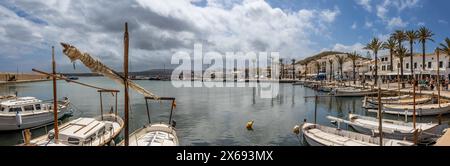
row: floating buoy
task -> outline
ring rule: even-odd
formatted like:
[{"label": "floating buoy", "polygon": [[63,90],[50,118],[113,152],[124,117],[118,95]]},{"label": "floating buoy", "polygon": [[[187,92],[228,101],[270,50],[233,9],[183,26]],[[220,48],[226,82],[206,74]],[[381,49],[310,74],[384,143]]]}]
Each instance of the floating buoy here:
[{"label": "floating buoy", "polygon": [[293,129],[293,133],[297,135],[300,133],[300,126],[299,125],[295,125]]},{"label": "floating buoy", "polygon": [[247,121],[246,128],[249,130],[253,130],[253,125],[254,121],[253,120],[248,122]]}]

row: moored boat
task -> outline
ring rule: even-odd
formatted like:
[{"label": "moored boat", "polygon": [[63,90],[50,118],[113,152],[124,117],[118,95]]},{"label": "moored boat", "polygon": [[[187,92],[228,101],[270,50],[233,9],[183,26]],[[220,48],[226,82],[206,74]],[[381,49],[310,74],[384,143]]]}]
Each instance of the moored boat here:
[{"label": "moored boat", "polygon": [[[425,104],[415,105],[416,112],[416,116],[422,116],[437,115],[446,114],[450,112],[450,103],[443,103],[439,104]],[[414,109],[413,111],[413,105],[397,105],[387,104],[382,106],[382,112],[384,113],[396,115],[400,115],[413,116]],[[368,109],[368,112],[377,112],[377,110]]]},{"label": "moored boat", "polygon": [[335,96],[338,97],[360,97],[364,96],[377,94],[377,92],[369,89],[365,89],[349,88],[337,88],[330,92],[330,94]]},{"label": "moored boat", "polygon": [[[383,137],[388,138],[402,140],[410,140],[410,141],[414,140],[414,124],[411,122],[398,121],[396,120],[382,119],[382,124]],[[379,119],[371,117],[364,116],[353,114],[349,114],[349,120],[346,120],[339,118],[327,116],[328,119],[336,121],[345,123],[349,125],[358,132],[366,134],[372,134],[379,137]],[[430,123],[416,123],[417,135],[418,140],[425,140],[431,136],[430,134],[434,128],[438,126],[438,124]]]},{"label": "moored boat", "polygon": [[108,144],[114,145],[113,139],[118,135],[123,128],[124,124],[123,120],[118,116],[114,114],[104,114],[103,116],[99,116],[95,118],[91,118],[83,117],[72,120],[60,126],[59,129],[58,139],[55,139],[55,133],[54,129],[47,134],[36,138],[31,140],[29,145],[40,146],[97,146],[110,145]]},{"label": "moored boat", "polygon": [[[358,133],[330,127],[309,123],[304,123],[302,126],[302,132],[305,139],[308,144],[312,146],[380,146],[380,138]],[[415,145],[412,142],[399,140],[389,139],[383,138],[382,146],[411,146]]]},{"label": "moored boat", "polygon": [[[8,99],[2,100],[0,103],[0,131],[18,130],[35,127],[50,123],[54,121],[54,117],[53,102],[45,102],[34,97],[15,97]],[[58,101],[58,120],[66,115],[71,114],[71,111],[68,107],[70,103],[67,97],[63,101]]]}]

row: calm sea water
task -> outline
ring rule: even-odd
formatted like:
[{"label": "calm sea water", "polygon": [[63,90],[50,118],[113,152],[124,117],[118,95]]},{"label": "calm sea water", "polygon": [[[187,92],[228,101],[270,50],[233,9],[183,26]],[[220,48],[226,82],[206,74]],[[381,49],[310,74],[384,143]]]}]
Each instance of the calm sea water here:
[{"label": "calm sea water", "polygon": [[[294,86],[290,84],[280,84],[279,98],[267,99],[260,98],[258,92],[254,93],[252,87],[214,88],[201,87],[197,88],[174,88],[169,81],[159,81],[137,80],[138,84],[160,96],[175,97],[177,106],[174,112],[174,118],[177,123],[177,132],[181,145],[265,145],[300,146],[304,144],[292,131],[293,126],[300,123],[305,119],[313,123],[316,116],[317,123],[325,125],[334,126],[325,117],[329,115],[346,118],[349,112],[365,115],[375,116],[375,114],[367,113],[362,107],[362,98],[343,98],[327,97],[319,98],[317,102],[317,111],[315,116],[315,106],[314,98],[306,98],[317,94],[314,90],[300,86]],[[100,98],[96,90],[63,81],[57,81],[58,97],[69,97],[75,111],[72,116],[65,119],[65,121],[79,117],[91,117],[100,115]],[[19,96],[33,96],[44,100],[52,99],[52,84],[50,80],[46,82],[27,83],[12,85],[0,85],[0,94],[13,93],[17,91]],[[142,126],[148,122],[145,106],[145,101],[141,95],[131,90],[130,132]],[[171,104],[167,102],[149,102],[152,122],[168,122]],[[104,77],[81,77],[78,81],[102,87],[122,90],[121,86]],[[21,142],[22,136],[20,130],[11,132],[0,132],[0,145],[14,145]],[[103,94],[103,106],[105,111],[114,106],[115,97],[109,94]],[[118,97],[119,113],[123,116],[123,96],[120,92]],[[254,120],[254,130],[250,131],[245,128],[246,124],[249,120]],[[33,137],[45,134],[45,128],[33,131]],[[423,122],[437,121],[435,117],[418,118]],[[404,120],[404,117],[390,116],[384,116],[388,118]]]}]

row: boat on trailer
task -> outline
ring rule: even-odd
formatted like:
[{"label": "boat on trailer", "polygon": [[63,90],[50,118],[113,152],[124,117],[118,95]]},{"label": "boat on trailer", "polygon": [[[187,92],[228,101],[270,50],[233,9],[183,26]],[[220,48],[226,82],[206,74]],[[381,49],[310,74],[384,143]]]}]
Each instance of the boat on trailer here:
[{"label": "boat on trailer", "polygon": [[[358,133],[344,130],[338,128],[334,128],[321,125],[317,124],[307,123],[302,124],[302,132],[303,136],[308,144],[312,146],[380,146],[380,138],[368,135]],[[390,139],[383,138],[383,146],[411,146],[415,145],[412,142],[400,140]]]},{"label": "boat on trailer", "polygon": [[[407,140],[414,141],[414,124],[411,122],[398,121],[396,120],[382,119],[382,124],[383,137],[388,138],[402,140]],[[346,123],[358,132],[365,134],[372,134],[379,137],[379,119],[371,117],[358,115],[354,114],[349,114],[349,120],[345,120],[337,117],[327,116],[327,118],[334,121]],[[416,123],[417,135],[418,140],[425,140],[431,137],[432,135],[428,133],[433,133],[433,130],[439,125],[432,123]]]},{"label": "boat on trailer", "polygon": [[[34,97],[14,97],[4,98],[0,103],[0,131],[20,130],[48,124],[54,121],[54,117],[53,102],[45,102],[41,100]],[[63,100],[58,102],[58,119],[63,118],[63,117],[72,113],[69,107],[70,102],[68,98],[64,98]]]}]

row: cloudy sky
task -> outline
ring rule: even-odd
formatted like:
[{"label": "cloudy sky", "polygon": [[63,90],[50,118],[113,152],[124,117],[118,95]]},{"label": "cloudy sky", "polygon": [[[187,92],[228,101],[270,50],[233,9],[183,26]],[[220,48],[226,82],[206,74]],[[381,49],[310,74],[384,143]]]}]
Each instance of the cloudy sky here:
[{"label": "cloudy sky", "polygon": [[324,50],[349,51],[359,51],[366,54],[361,48],[374,36],[385,40],[392,31],[398,29],[416,29],[421,26],[429,27],[435,34],[436,43],[430,43],[428,51],[450,35],[448,7],[450,2],[445,0],[277,0],[166,0],[137,0],[133,1],[87,0],[32,0],[10,1],[0,0],[0,71],[16,71],[17,66],[22,72],[29,72],[31,68],[50,69],[51,46],[55,45],[59,71],[67,72],[87,71],[78,63],[75,71],[67,58],[63,56],[59,42],[70,43],[102,60],[106,64],[120,71],[122,63],[124,22],[128,22],[130,31],[130,56],[131,70],[136,71],[169,66],[171,56],[178,51],[192,51],[194,43],[202,43],[205,51],[231,52],[242,51],[278,51],[284,59],[301,59]]}]

